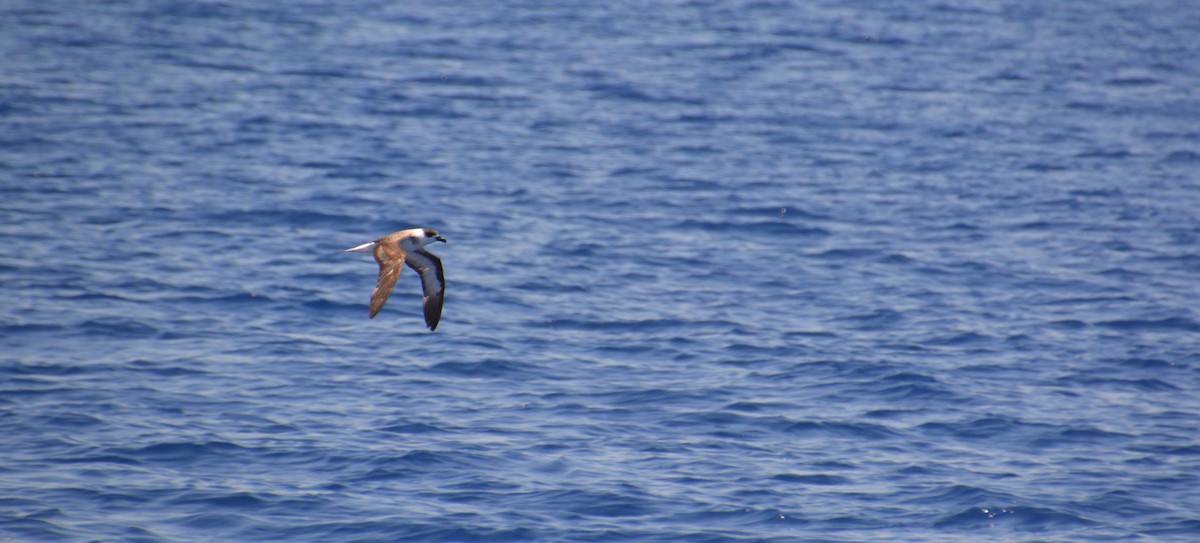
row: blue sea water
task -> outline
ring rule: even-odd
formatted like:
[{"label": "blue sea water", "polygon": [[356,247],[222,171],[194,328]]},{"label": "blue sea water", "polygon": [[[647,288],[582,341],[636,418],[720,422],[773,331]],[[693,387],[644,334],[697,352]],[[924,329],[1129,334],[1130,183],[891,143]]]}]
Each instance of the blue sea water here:
[{"label": "blue sea water", "polygon": [[[658,2],[202,1],[57,2],[12,0],[0,11],[0,541],[288,542],[527,541],[701,542],[1198,541],[1200,528],[1200,5],[1190,1],[994,2],[919,0],[910,2],[671,0]],[[436,246],[448,281],[445,314],[435,334],[423,328],[418,280],[409,269],[380,317],[366,318],[377,267],[369,257],[341,250],[414,225],[438,228],[450,241]]]}]

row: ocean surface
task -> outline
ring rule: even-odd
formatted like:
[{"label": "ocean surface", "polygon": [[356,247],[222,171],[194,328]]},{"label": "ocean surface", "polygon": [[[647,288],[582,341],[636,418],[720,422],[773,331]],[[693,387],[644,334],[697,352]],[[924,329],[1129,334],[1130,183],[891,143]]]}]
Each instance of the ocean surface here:
[{"label": "ocean surface", "polygon": [[[9,0],[0,7],[0,534],[2,542],[1119,542],[1200,541],[1200,4],[1190,0],[821,2],[712,0],[579,2],[142,0],[117,2]],[[418,277],[407,269],[381,315],[367,319],[377,268],[370,256],[340,251],[410,226],[437,228],[450,242],[436,245],[449,286],[438,331],[423,326]]]}]

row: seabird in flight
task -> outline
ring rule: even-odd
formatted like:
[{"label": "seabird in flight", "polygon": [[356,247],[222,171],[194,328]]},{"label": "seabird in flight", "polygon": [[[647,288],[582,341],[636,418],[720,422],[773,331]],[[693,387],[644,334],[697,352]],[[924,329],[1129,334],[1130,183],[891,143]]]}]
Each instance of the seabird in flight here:
[{"label": "seabird in flight", "polygon": [[447,242],[436,230],[428,228],[415,228],[396,232],[367,243],[348,249],[344,252],[372,253],[379,266],[377,284],[371,296],[369,309],[370,318],[374,318],[386,303],[405,264],[414,269],[420,276],[423,288],[425,322],[431,331],[436,330],[442,312],[445,288],[445,282],[442,263],[438,257],[423,248],[436,241]]}]

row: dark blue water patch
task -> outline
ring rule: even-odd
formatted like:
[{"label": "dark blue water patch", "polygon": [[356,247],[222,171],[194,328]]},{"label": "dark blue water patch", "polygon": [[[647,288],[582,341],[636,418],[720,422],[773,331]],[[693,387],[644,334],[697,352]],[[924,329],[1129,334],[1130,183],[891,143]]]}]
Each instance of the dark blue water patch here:
[{"label": "dark blue water patch", "polygon": [[355,486],[370,483],[381,483],[412,479],[419,477],[423,472],[422,470],[401,466],[389,466],[385,467],[373,467],[368,469],[363,473],[347,479],[349,483]]},{"label": "dark blue water patch", "polygon": [[313,227],[324,225],[339,228],[355,221],[349,216],[318,211],[302,209],[248,209],[246,210],[232,210],[213,213],[202,219],[225,225],[226,228],[233,226],[269,226],[273,228],[281,226],[294,227],[298,226]]},{"label": "dark blue water patch", "polygon": [[[1187,445],[1183,446],[1163,445],[1139,445],[1130,447],[1131,449],[1140,451],[1157,453],[1172,456],[1182,456],[1187,457],[1200,456],[1200,445]],[[1172,481],[1159,481],[1162,482],[1174,482]]]},{"label": "dark blue water patch", "polygon": [[973,507],[943,518],[933,524],[938,528],[950,528],[958,530],[996,530],[1002,533],[1014,532],[1021,533],[1037,533],[1052,528],[1059,530],[1079,528],[1095,525],[1095,521],[1080,515],[1061,510],[1049,508],[1029,507],[983,506],[985,507]]},{"label": "dark blue water patch", "polygon": [[[684,514],[678,520],[689,525],[700,525],[745,530],[745,539],[731,534],[708,534],[707,540],[703,534],[693,534],[688,537],[687,541],[754,541],[754,534],[760,534],[762,530],[770,530],[783,524],[800,525],[809,523],[801,514],[789,513],[779,509],[750,507],[736,508],[718,507],[698,512]],[[694,540],[692,536],[699,538]]]},{"label": "dark blue water patch", "polygon": [[[292,536],[282,538],[288,540],[343,541],[349,543],[366,543],[382,541],[409,541],[417,543],[462,542],[518,542],[543,540],[544,536],[540,531],[526,528],[494,528],[485,526],[481,519],[459,519],[457,523],[448,518],[440,522],[429,522],[407,521],[403,519],[375,520],[358,520],[328,523],[316,522],[310,529],[295,531]],[[267,539],[274,539],[280,536],[279,532],[261,529],[242,533]],[[284,534],[293,533],[285,530]]]},{"label": "dark blue water patch", "polygon": [[846,325],[853,330],[868,331],[881,331],[891,329],[899,326],[907,320],[902,313],[887,309],[881,309],[868,313],[842,317],[837,317],[834,322]]},{"label": "dark blue water patch", "polygon": [[867,259],[875,259],[887,254],[876,248],[867,248],[840,248],[830,249],[809,255],[811,258],[823,260],[838,261],[853,261]]},{"label": "dark blue water patch", "polygon": [[167,540],[165,537],[151,530],[136,526],[131,526],[117,530],[115,535],[121,540],[131,543],[160,543]]},{"label": "dark blue water patch", "polygon": [[383,117],[393,117],[405,119],[460,120],[471,118],[472,114],[453,104],[439,103],[418,103],[408,104],[385,104],[381,103],[373,104],[366,113]]},{"label": "dark blue water patch", "polygon": [[680,361],[696,360],[694,353],[681,352],[677,349],[688,349],[690,345],[694,343],[691,339],[684,337],[673,337],[667,339],[664,344],[653,345],[646,344],[622,346],[610,345],[596,348],[590,351],[593,355],[610,360],[618,360],[625,364],[638,364],[643,363],[656,364],[671,360]]},{"label": "dark blue water patch", "polygon": [[635,83],[615,82],[605,82],[588,85],[585,89],[592,93],[598,98],[603,99],[627,101],[648,104],[663,104],[699,106],[705,103],[704,99],[696,97],[688,97],[667,93],[656,92],[640,85]]},{"label": "dark blue water patch", "polygon": [[355,303],[348,300],[309,299],[299,304],[306,309],[319,314],[326,315],[333,313],[340,313],[349,315],[358,314],[367,314],[367,304],[366,300]]},{"label": "dark blue water patch", "polygon": [[1110,431],[1084,425],[1067,428],[1057,431],[1055,435],[1033,440],[1031,444],[1038,446],[1054,447],[1081,444],[1113,447],[1123,443],[1131,442],[1134,436],[1118,432]]},{"label": "dark blue water patch", "polygon": [[[548,246],[543,246],[541,249],[542,254],[562,254],[565,250],[566,256],[573,258],[587,258],[603,254],[606,248],[603,244],[583,242],[569,244],[557,250]],[[536,284],[526,283],[528,287],[535,288]],[[553,277],[548,280],[553,282]]]},{"label": "dark blue water patch", "polygon": [[1071,319],[1065,319],[1063,320],[1054,320],[1045,322],[1044,324],[1047,328],[1071,331],[1077,331],[1089,328],[1091,325],[1082,321]]},{"label": "dark blue water patch", "polygon": [[182,442],[157,443],[136,448],[124,447],[117,447],[110,449],[112,455],[127,457],[146,462],[179,463],[187,463],[199,461],[206,459],[229,459],[245,453],[252,453],[255,448],[249,448],[223,441],[208,441]]},{"label": "dark blue water patch", "polygon": [[54,540],[61,541],[73,539],[70,531],[59,527],[57,522],[53,520],[44,520],[30,516],[15,516],[0,520],[0,529],[7,533],[22,537],[26,537],[34,541],[49,541]]},{"label": "dark blue water patch", "polygon": [[64,397],[77,390],[73,387],[59,386],[53,386],[48,382],[24,380],[12,380],[6,383],[6,387],[4,391],[5,399],[10,402],[26,401],[30,398],[47,397]]},{"label": "dark blue water patch", "polygon": [[85,413],[72,413],[51,413],[35,415],[27,419],[28,423],[39,425],[48,428],[62,429],[71,428],[75,428],[81,431],[89,427],[106,424],[104,420]]},{"label": "dark blue water patch", "polygon": [[[374,183],[379,185],[381,190],[385,190],[396,182],[392,172],[398,168],[415,171],[433,168],[434,164],[416,157],[412,157],[400,150],[390,150],[384,157],[356,156],[350,163],[340,162],[323,163],[319,175],[335,185],[347,182],[358,183]],[[359,194],[330,194],[323,196],[328,204],[351,208],[375,205],[379,205],[379,201]]]},{"label": "dark blue water patch", "polygon": [[1161,160],[1163,163],[1191,163],[1200,162],[1200,153],[1188,150],[1177,150],[1167,153]]},{"label": "dark blue water patch", "polygon": [[[1175,271],[1187,271],[1200,269],[1200,254],[1191,253],[1193,254],[1186,254],[1154,257],[1151,259],[1166,265],[1171,269]],[[1178,237],[1178,243],[1191,245],[1200,236],[1200,232],[1179,232],[1172,233],[1172,237]]]},{"label": "dark blue water patch", "polygon": [[256,10],[248,6],[231,4],[201,5],[195,5],[187,3],[169,2],[155,5],[141,15],[148,17],[176,17],[184,19],[207,19],[222,22],[241,20],[267,20],[279,18],[281,15],[268,10]]},{"label": "dark blue water patch", "polygon": [[260,496],[250,492],[226,492],[210,490],[193,490],[185,494],[164,501],[164,505],[193,505],[200,506],[207,510],[216,509],[226,509],[247,512],[263,509],[283,501],[290,502],[279,505],[302,507],[314,505],[318,500],[281,500],[277,497],[271,496]]},{"label": "dark blue water patch", "polygon": [[[194,68],[200,70],[211,70],[215,72],[228,72],[236,74],[261,74],[260,66],[246,62],[239,62],[233,59],[210,60],[189,56],[173,54],[169,52],[163,52],[154,57],[160,62],[172,64],[185,68]],[[251,49],[233,44],[223,44],[224,47],[239,48],[249,51]]]},{"label": "dark blue water patch", "polygon": [[380,432],[395,434],[415,434],[442,433],[448,431],[436,425],[416,422],[411,423],[406,423],[394,424],[378,428]]},{"label": "dark blue water patch", "polygon": [[1148,516],[1168,515],[1170,511],[1160,505],[1149,503],[1130,492],[1121,490],[1117,490],[1103,493],[1097,496],[1075,502],[1073,508],[1084,511],[1102,511],[1107,514],[1130,518]]},{"label": "dark blue water patch", "polygon": [[208,532],[209,534],[226,533],[231,530],[236,530],[242,527],[255,524],[253,517],[231,512],[206,512],[175,517],[172,522],[184,528]]},{"label": "dark blue water patch", "polygon": [[944,508],[953,508],[955,504],[963,505],[1013,502],[1017,500],[1014,495],[996,490],[991,490],[969,485],[955,484],[953,485],[941,485],[921,492],[911,498],[917,503]]},{"label": "dark blue water patch", "polygon": [[[816,360],[809,358],[800,362],[784,364],[782,368],[778,366],[752,374],[752,378],[770,381],[812,383],[825,383],[832,379],[844,379],[848,376],[853,376],[858,363],[853,361],[833,360]],[[875,378],[873,374],[869,378]]]},{"label": "dark blue water patch", "polygon": [[[664,120],[671,123],[680,123],[702,125],[700,126],[711,125],[736,120],[737,116],[725,114],[703,113],[685,113]],[[677,146],[676,150],[686,154],[703,155],[717,154],[722,152],[720,148],[711,146],[696,146],[691,145],[678,147]]]},{"label": "dark blue water patch", "polygon": [[[1064,288],[1063,291],[1067,294],[1044,301],[1042,304],[1050,307],[1075,306],[1121,306],[1130,304],[1136,301],[1136,298],[1125,295],[1095,294],[1080,296],[1072,294],[1078,289],[1070,288],[1068,289]],[[1064,286],[1073,286],[1073,284],[1061,284]]]},{"label": "dark blue water patch", "polygon": [[650,500],[635,500],[623,495],[592,495],[586,497],[586,504],[581,504],[575,507],[568,507],[569,511],[582,516],[610,518],[625,518],[646,516],[658,512],[654,502]]},{"label": "dark blue water patch", "polygon": [[722,347],[720,363],[742,366],[771,365],[777,364],[782,360],[794,359],[802,356],[802,351],[798,345],[782,346],[774,346],[751,344],[739,341]]},{"label": "dark blue water patch", "polygon": [[[103,467],[108,467],[114,465],[136,466],[143,464],[140,460],[128,456],[113,454],[89,454],[91,455],[61,457],[54,460],[63,464],[94,464]],[[136,500],[140,498],[131,498],[128,497],[125,499]]]},{"label": "dark blue water patch", "polygon": [[172,364],[158,360],[136,359],[125,364],[124,368],[131,371],[142,372],[162,377],[178,377],[197,376],[209,374],[209,372],[192,365]]},{"label": "dark blue water patch", "polygon": [[[839,515],[826,518],[812,520],[812,529],[821,533],[855,533],[877,531],[888,531],[895,528],[889,522],[873,513],[862,513],[855,515]],[[779,520],[787,521],[790,517],[784,517]]]},{"label": "dark blue water patch", "polygon": [[1147,522],[1147,527],[1143,530],[1147,535],[1165,537],[1178,536],[1189,538],[1200,532],[1200,520],[1189,518],[1176,516],[1166,520],[1154,520]]},{"label": "dark blue water patch", "polygon": [[946,347],[985,347],[993,345],[997,343],[997,338],[986,335],[973,332],[965,332],[934,338],[921,341],[925,344]]},{"label": "dark blue water patch", "polygon": [[1132,282],[1143,281],[1149,279],[1146,275],[1138,271],[1125,268],[1111,268],[1099,271],[1098,275],[1113,279]]},{"label": "dark blue water patch", "polygon": [[104,319],[93,319],[83,322],[78,328],[87,335],[111,338],[123,338],[128,339],[157,337],[160,333],[159,329],[150,325],[133,319],[123,318],[108,318]]},{"label": "dark blue water patch", "polygon": [[485,88],[500,87],[510,86],[510,83],[502,79],[473,76],[455,75],[443,74],[435,77],[418,77],[407,80],[408,82],[420,85],[432,85]]},{"label": "dark blue water patch", "polygon": [[93,291],[87,292],[64,291],[58,293],[54,296],[56,299],[68,301],[109,301],[113,302],[128,301],[133,300],[119,291],[105,292],[97,292]]},{"label": "dark blue water patch", "polygon": [[[565,294],[576,293],[586,293],[591,291],[587,286],[572,282],[565,278],[556,280],[552,278],[539,279],[535,281],[531,281],[513,285],[513,287],[524,291],[536,292],[540,291]],[[590,256],[594,248],[580,247],[573,250],[577,256]]]},{"label": "dark blue water patch", "polygon": [[[593,320],[589,321],[574,319],[557,318],[552,320],[553,327],[569,330],[616,332],[628,332],[649,333],[676,330],[685,328],[690,329],[697,324],[686,320],[668,319],[651,319],[620,321],[604,320]],[[715,321],[714,324],[725,325],[720,321]],[[539,327],[546,323],[538,323]]]},{"label": "dark blue water patch", "polygon": [[804,485],[829,486],[836,486],[849,484],[853,481],[846,477],[836,475],[824,474],[806,474],[786,473],[772,476],[773,480]]},{"label": "dark blue water patch", "polygon": [[917,260],[907,255],[895,253],[891,253],[885,255],[879,259],[879,263],[898,266],[908,266],[918,264]]},{"label": "dark blue water patch", "polygon": [[223,308],[228,311],[233,311],[239,308],[256,307],[267,307],[273,304],[274,300],[270,297],[259,293],[241,292],[230,293],[226,291],[214,291],[202,288],[200,289],[187,289],[206,293],[202,295],[177,296],[170,300],[173,303],[191,307],[209,305]]},{"label": "dark blue water patch", "polygon": [[952,402],[961,400],[950,388],[932,377],[913,374],[902,373],[887,377],[880,381],[873,383],[868,387],[878,399],[894,402],[911,402],[915,401],[928,402]]},{"label": "dark blue water patch", "polygon": [[617,177],[628,177],[649,178],[661,187],[675,191],[704,193],[702,191],[720,191],[723,186],[721,182],[699,176],[692,177],[658,173],[658,168],[626,168],[613,169],[610,175]]},{"label": "dark blue water patch", "polygon": [[747,401],[737,401],[726,406],[726,410],[737,411],[749,413],[761,413],[765,412],[769,413],[781,409],[789,407],[790,404],[779,402]]},{"label": "dark blue water patch", "polygon": [[305,67],[307,68],[278,71],[278,75],[295,77],[299,80],[314,80],[337,79],[358,79],[363,77],[362,73],[356,70],[333,67]]},{"label": "dark blue water patch", "polygon": [[865,412],[863,416],[869,418],[888,420],[894,420],[918,418],[922,418],[927,415],[927,410],[923,409],[904,409],[886,408],[884,409],[876,409]]},{"label": "dark blue water patch", "polygon": [[853,423],[849,422],[801,421],[795,421],[787,424],[783,431],[793,434],[811,438],[819,437],[826,438],[848,438],[874,440],[885,440],[898,437],[898,433],[884,425],[864,422]]},{"label": "dark blue water patch", "polygon": [[1159,370],[1184,369],[1188,366],[1180,362],[1156,358],[1121,358],[1107,361],[1108,363],[1123,367],[1148,370]]},{"label": "dark blue water patch", "polygon": [[599,490],[571,489],[538,491],[518,497],[514,500],[514,504],[519,507],[524,503],[552,502],[557,504],[571,516],[578,517],[595,517],[611,519],[625,519],[642,517],[660,512],[660,506],[656,501],[643,496],[644,492],[635,486],[626,486],[617,492]]},{"label": "dark blue water patch", "polygon": [[753,206],[741,207],[731,210],[730,214],[741,216],[748,219],[768,217],[785,221],[814,222],[827,222],[835,219],[831,215],[807,209],[801,206],[784,204],[777,207],[757,207]]},{"label": "dark blue water patch", "polygon": [[565,417],[580,416],[591,419],[608,420],[632,420],[640,417],[644,418],[645,412],[630,408],[599,405],[577,401],[574,395],[556,394],[546,394],[542,399],[547,410],[554,414]]},{"label": "dark blue water patch", "polygon": [[791,222],[776,220],[746,221],[708,221],[692,219],[688,219],[671,225],[671,228],[684,231],[695,230],[723,234],[751,237],[755,235],[774,235],[811,236],[822,237],[830,234],[826,229],[812,227],[807,227]]},{"label": "dark blue water patch", "polygon": [[1131,152],[1123,149],[1102,150],[1097,149],[1076,153],[1073,158],[1090,159],[1123,160],[1138,156]]},{"label": "dark blue water patch", "polygon": [[1118,77],[1107,80],[1104,84],[1116,87],[1134,87],[1153,86],[1162,82],[1159,79],[1146,76],[1129,76],[1125,77]]},{"label": "dark blue water patch", "polygon": [[429,372],[463,377],[482,378],[480,377],[497,378],[505,377],[514,378],[529,374],[536,369],[532,366],[511,360],[495,359],[487,359],[476,362],[442,362],[432,366],[428,370]]},{"label": "dark blue water patch", "polygon": [[[103,289],[106,294],[117,299],[137,302],[154,299],[159,296],[169,296],[175,293],[177,286],[151,277],[123,277]],[[127,255],[129,259],[140,258],[140,254]]]},{"label": "dark blue water patch", "polygon": [[1144,378],[1112,378],[1072,375],[1058,379],[1061,384],[1093,390],[1126,390],[1140,392],[1164,392],[1181,391],[1180,387],[1160,379]]},{"label": "dark blue water patch", "polygon": [[1029,423],[1008,417],[994,416],[985,416],[951,423],[941,422],[928,422],[917,427],[919,431],[932,437],[940,437],[958,440],[974,440],[993,441],[999,443],[1010,443],[1015,441],[1013,437],[1021,437],[1022,441],[1053,432],[1055,427],[1047,424]]},{"label": "dark blue water patch", "polygon": [[811,339],[809,338],[824,339],[836,338],[840,336],[833,331],[823,330],[812,330],[810,331],[789,331],[784,334],[784,338],[793,340],[800,339]]},{"label": "dark blue water patch", "polygon": [[1120,331],[1137,332],[1200,332],[1200,323],[1190,318],[1178,317],[1167,317],[1159,319],[1121,319],[1102,321],[1094,323],[1098,326]]},{"label": "dark blue water patch", "polygon": [[621,389],[587,395],[588,398],[601,403],[606,406],[627,410],[652,409],[668,406],[701,406],[708,405],[720,397],[721,391],[691,390],[683,390],[659,388],[628,388],[622,387]]},{"label": "dark blue water patch", "polygon": [[[15,361],[0,364],[0,374],[6,375],[63,377],[93,374],[97,372],[107,372],[109,368],[102,365],[81,365],[66,363],[24,362]],[[23,382],[27,384],[48,384],[54,381],[41,379],[19,379],[5,378],[5,384],[18,384]]]},{"label": "dark blue water patch", "polygon": [[[504,463],[491,456],[463,451],[442,451],[415,449],[396,456],[388,455],[377,455],[356,468],[360,472],[349,478],[349,481],[360,484],[427,477],[435,473],[454,473],[466,468],[475,469],[500,468]],[[511,461],[517,461],[520,457],[514,457]]]}]

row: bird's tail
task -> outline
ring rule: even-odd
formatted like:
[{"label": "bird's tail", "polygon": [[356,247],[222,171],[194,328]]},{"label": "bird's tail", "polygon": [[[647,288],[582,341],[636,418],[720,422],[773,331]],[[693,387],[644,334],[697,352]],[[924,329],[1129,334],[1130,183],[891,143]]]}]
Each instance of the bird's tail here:
[{"label": "bird's tail", "polygon": [[372,252],[376,245],[376,241],[372,241],[346,250],[343,252],[351,252],[368,253]]}]

